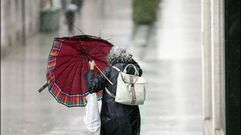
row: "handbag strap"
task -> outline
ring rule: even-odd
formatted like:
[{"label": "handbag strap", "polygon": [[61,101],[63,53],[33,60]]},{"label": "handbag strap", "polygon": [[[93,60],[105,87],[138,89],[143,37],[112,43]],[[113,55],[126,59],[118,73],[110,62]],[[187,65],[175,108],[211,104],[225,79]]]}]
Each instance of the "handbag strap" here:
[{"label": "handbag strap", "polygon": [[119,72],[121,72],[121,70],[115,66],[113,66],[111,67],[115,69]]},{"label": "handbag strap", "polygon": [[133,64],[128,64],[125,68],[123,72],[126,73],[127,73],[127,69],[130,65],[131,66],[133,67],[135,71],[135,75],[138,76],[139,76],[138,70],[137,69],[135,65]]},{"label": "handbag strap", "polygon": [[[125,68],[123,72],[126,73],[127,72],[127,68],[130,66],[132,66],[135,70],[135,75],[138,76],[139,76],[139,73],[135,65],[133,64],[128,64]],[[122,72],[120,69],[115,66],[113,66],[111,67],[115,69],[119,72]]]}]

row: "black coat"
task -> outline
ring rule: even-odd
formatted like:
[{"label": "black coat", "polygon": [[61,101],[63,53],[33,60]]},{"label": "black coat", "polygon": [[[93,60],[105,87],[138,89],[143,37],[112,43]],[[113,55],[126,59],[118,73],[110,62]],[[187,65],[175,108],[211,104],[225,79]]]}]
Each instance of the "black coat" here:
[{"label": "black coat", "polygon": [[[108,95],[106,91],[103,91],[102,103],[101,118],[101,135],[140,135],[140,116],[139,107],[137,106],[130,106],[124,105],[117,103],[113,100],[116,100],[109,95]],[[107,67],[103,72],[113,83],[113,85],[109,84],[104,77],[102,77],[99,73],[95,78],[94,76],[94,72],[90,70],[87,74],[86,77],[87,84],[89,92],[92,93],[96,92],[100,90],[104,90],[105,87],[108,88],[115,96],[117,84],[118,71],[111,67]],[[142,75],[142,71],[139,65],[133,60],[129,62],[123,62],[119,60],[118,60],[112,64],[123,71],[127,64],[134,64],[137,68],[139,71],[139,75],[141,76]],[[132,74],[134,74],[134,70],[131,66],[127,69],[127,73]]]}]

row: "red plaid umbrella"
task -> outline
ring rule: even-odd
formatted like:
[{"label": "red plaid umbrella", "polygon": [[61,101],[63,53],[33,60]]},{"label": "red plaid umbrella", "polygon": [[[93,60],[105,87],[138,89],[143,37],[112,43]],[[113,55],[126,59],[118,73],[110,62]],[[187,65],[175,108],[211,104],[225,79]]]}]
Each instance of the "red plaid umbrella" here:
[{"label": "red plaid umbrella", "polygon": [[[106,57],[113,45],[107,41],[93,36],[85,35],[81,35],[79,36],[68,37],[56,38],[54,40],[53,45],[48,58],[47,77],[47,83],[49,91],[58,102],[65,105],[68,107],[86,106],[86,101],[85,97],[90,93],[88,93],[85,79],[85,75],[89,69],[88,61],[93,59],[96,63],[97,67],[94,72],[98,73],[102,70],[108,66],[106,61]],[[102,93],[98,93],[100,97]]]}]

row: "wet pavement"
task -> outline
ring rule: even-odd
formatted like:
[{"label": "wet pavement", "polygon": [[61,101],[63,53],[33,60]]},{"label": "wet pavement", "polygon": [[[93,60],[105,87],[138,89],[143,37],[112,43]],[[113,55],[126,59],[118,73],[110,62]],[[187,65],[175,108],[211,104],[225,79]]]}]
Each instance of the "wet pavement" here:
[{"label": "wet pavement", "polygon": [[[134,55],[144,70],[144,75],[148,81],[147,101],[144,106],[140,106],[142,117],[142,135],[202,135],[201,75],[200,36],[200,1],[176,0],[162,0],[159,13],[159,19],[149,32],[149,26],[140,26],[135,34],[131,18],[131,0],[125,0],[117,1],[109,0],[89,0],[84,2],[82,12],[78,17],[76,25],[85,33],[102,37],[119,46],[128,48]],[[25,46],[19,46],[8,55],[1,59],[1,135],[90,135],[83,124],[84,108],[68,108],[57,103],[47,90],[43,91],[40,95],[36,90],[45,83],[45,77],[47,58],[51,45],[52,40],[54,36],[63,36],[67,35],[67,28],[64,26],[59,32],[51,34],[45,34],[41,33],[30,38]],[[61,17],[61,26],[65,20]],[[79,33],[76,29],[75,33]]]}]

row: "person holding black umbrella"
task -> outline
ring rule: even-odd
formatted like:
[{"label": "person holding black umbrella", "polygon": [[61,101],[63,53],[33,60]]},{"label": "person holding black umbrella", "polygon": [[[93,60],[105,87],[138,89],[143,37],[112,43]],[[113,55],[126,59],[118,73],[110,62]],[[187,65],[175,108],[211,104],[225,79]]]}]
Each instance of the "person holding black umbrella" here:
[{"label": "person holding black umbrella", "polygon": [[65,22],[68,26],[68,28],[69,34],[74,34],[74,30],[75,16],[75,12],[76,12],[78,8],[77,5],[73,4],[75,3],[72,3],[68,4],[65,10],[65,17],[66,21]]},{"label": "person holding black umbrella", "polygon": [[78,8],[77,9],[78,13],[80,13],[80,10],[83,4],[83,0],[72,0],[72,3],[76,5],[77,5]]}]

